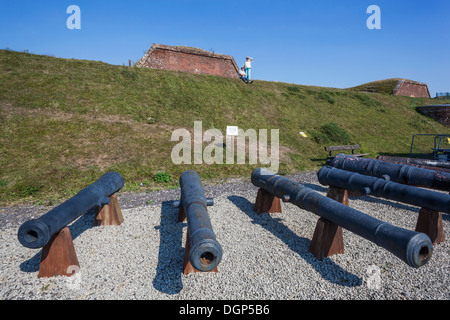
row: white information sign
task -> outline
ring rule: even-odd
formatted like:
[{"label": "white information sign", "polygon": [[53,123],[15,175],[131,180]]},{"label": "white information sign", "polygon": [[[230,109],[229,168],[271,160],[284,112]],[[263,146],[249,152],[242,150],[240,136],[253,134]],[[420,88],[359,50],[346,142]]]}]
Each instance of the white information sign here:
[{"label": "white information sign", "polygon": [[237,136],[238,134],[238,126],[227,126],[226,134],[232,136]]}]

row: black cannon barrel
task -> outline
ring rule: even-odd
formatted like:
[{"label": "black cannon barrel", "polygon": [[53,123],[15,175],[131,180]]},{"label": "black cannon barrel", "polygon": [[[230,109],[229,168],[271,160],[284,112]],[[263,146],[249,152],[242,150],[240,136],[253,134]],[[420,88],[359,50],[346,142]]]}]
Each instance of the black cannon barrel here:
[{"label": "black cannon barrel", "polygon": [[205,196],[200,177],[196,171],[189,170],[182,173],[179,179],[181,190],[181,203],[185,211],[188,227],[190,242],[189,260],[194,268],[200,271],[210,271],[216,267],[220,262],[222,258],[222,249],[214,234],[209,215],[207,210],[207,206],[210,202]]},{"label": "black cannon barrel", "polygon": [[395,182],[414,186],[418,186],[446,191],[450,191],[450,173],[440,171],[425,169],[417,167],[392,163],[375,159],[365,158],[342,154],[338,154],[332,159],[327,161],[327,165],[340,169],[359,173],[365,175],[374,176],[380,178],[384,176],[389,176],[390,180]]},{"label": "black cannon barrel", "polygon": [[450,172],[450,161],[443,161],[428,159],[414,158],[404,157],[382,156],[377,156],[377,160],[383,161],[400,164],[404,164],[408,165],[415,166],[426,169],[439,171]]},{"label": "black cannon barrel", "polygon": [[89,210],[95,207],[110,203],[110,196],[121,189],[124,184],[124,179],[119,173],[111,171],[105,174],[98,180],[81,190],[74,196],[51,210],[39,218],[26,221],[20,227],[18,231],[18,240],[24,246],[30,248],[39,248],[47,244],[52,236],[70,223],[78,218]]},{"label": "black cannon barrel", "polygon": [[445,193],[397,183],[381,178],[370,176],[362,175],[358,173],[339,169],[329,166],[323,166],[317,174],[319,182],[323,185],[328,185],[359,192],[365,195],[367,194],[401,202],[442,212],[450,213],[450,195]]},{"label": "black cannon barrel", "polygon": [[427,235],[417,232],[397,227],[377,219],[345,205],[328,197],[322,195],[309,188],[294,182],[284,177],[272,173],[265,169],[260,168],[253,171],[251,180],[254,185],[276,196],[294,204],[301,208],[316,214],[382,247],[393,254],[412,267],[420,267],[430,260],[433,248],[431,241]]}]

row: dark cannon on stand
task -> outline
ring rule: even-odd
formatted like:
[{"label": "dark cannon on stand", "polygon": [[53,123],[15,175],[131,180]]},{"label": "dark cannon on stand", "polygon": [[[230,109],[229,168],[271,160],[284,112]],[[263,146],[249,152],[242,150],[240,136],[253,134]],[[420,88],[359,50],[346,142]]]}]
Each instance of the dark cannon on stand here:
[{"label": "dark cannon on stand", "polygon": [[281,199],[285,202],[290,202],[299,207],[322,217],[341,227],[346,229],[384,248],[412,267],[419,267],[427,263],[431,257],[433,248],[429,237],[425,234],[397,227],[365,214],[328,197],[322,195],[309,188],[294,182],[286,178],[275,174],[265,169],[260,168],[253,171],[251,178],[253,184],[263,190]]},{"label": "dark cannon on stand", "polygon": [[380,178],[364,175],[354,172],[339,169],[329,166],[324,166],[319,171],[317,175],[319,182],[323,185],[334,186],[343,189],[353,191],[362,195],[371,195],[397,201],[446,213],[450,213],[450,195],[427,189],[411,186],[390,181],[388,177]]},{"label": "dark cannon on stand", "polygon": [[173,202],[174,207],[178,207],[182,208],[186,217],[188,226],[187,246],[189,246],[188,257],[191,264],[196,270],[206,272],[211,271],[216,268],[222,258],[222,249],[214,234],[209,215],[206,207],[213,204],[213,200],[205,197],[200,177],[196,171],[189,170],[182,173],[179,179],[181,191],[181,200]]},{"label": "dark cannon on stand", "polygon": [[450,191],[450,173],[440,171],[425,169],[407,165],[403,165],[374,159],[354,157],[349,155],[339,154],[332,159],[327,161],[327,165],[332,166],[336,168],[361,174],[380,178],[388,176],[391,181],[412,186],[417,186],[439,190]]},{"label": "dark cannon on stand", "polygon": [[91,209],[109,204],[111,200],[110,196],[120,190],[124,184],[124,179],[118,172],[108,172],[99,179],[79,192],[74,196],[68,200],[54,208],[39,218],[27,221],[21,225],[18,231],[18,240],[24,246],[30,248],[40,248],[46,245],[55,234],[72,222]]},{"label": "dark cannon on stand", "polygon": [[388,175],[384,175],[382,179],[373,176],[363,175],[356,172],[348,171],[329,166],[324,166],[319,171],[317,175],[319,181],[322,185],[326,185],[348,191],[354,196],[374,195],[374,196],[401,202],[420,207],[419,214],[415,230],[427,234],[434,245],[445,241],[445,236],[442,219],[442,213],[450,213],[450,195],[442,192],[394,182],[390,181]]},{"label": "dark cannon on stand", "polygon": [[399,164],[403,164],[413,166],[415,166],[426,169],[439,171],[450,172],[450,161],[442,161],[431,159],[412,158],[404,157],[382,156],[377,156],[377,160],[394,163]]}]

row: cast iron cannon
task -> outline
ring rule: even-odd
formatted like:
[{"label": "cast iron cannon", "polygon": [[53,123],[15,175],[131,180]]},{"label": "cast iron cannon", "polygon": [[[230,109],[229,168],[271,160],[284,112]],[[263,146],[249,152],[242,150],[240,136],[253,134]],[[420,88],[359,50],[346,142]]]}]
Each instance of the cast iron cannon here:
[{"label": "cast iron cannon", "polygon": [[189,260],[192,266],[197,270],[206,272],[214,269],[220,262],[222,258],[222,249],[214,234],[209,215],[206,207],[213,204],[212,200],[205,197],[200,177],[197,172],[189,170],[182,173],[179,179],[181,191],[181,198],[180,203],[174,201],[174,206],[181,205],[185,211],[188,227],[190,248],[189,253]]},{"label": "cast iron cannon", "polygon": [[363,195],[371,194],[376,197],[380,197],[434,210],[442,212],[450,213],[450,195],[435,191],[389,181],[388,177],[380,178],[364,175],[354,172],[339,169],[329,166],[323,166],[317,174],[319,182],[323,185],[327,185],[336,187],[347,190],[355,191]]},{"label": "cast iron cannon", "polygon": [[253,171],[251,178],[253,184],[269,193],[274,195],[286,202],[290,202],[301,208],[320,216],[382,247],[393,254],[412,267],[419,267],[428,262],[431,257],[433,248],[429,237],[425,234],[397,227],[377,219],[345,205],[337,201],[322,195],[309,188],[294,182],[286,178],[275,174],[265,169],[260,168]]},{"label": "cast iron cannon", "polygon": [[108,172],[96,181],[80,191],[74,196],[51,210],[39,218],[26,221],[20,227],[18,231],[18,240],[24,246],[30,248],[39,248],[45,246],[49,241],[53,235],[88,211],[93,208],[102,206],[110,203],[110,196],[120,190],[124,184],[124,179],[118,172]]},{"label": "cast iron cannon", "polygon": [[440,171],[425,169],[417,167],[392,163],[374,159],[354,157],[350,155],[338,154],[332,159],[327,161],[327,165],[340,169],[359,173],[364,175],[373,176],[380,178],[388,176],[390,180],[398,183],[446,191],[450,191],[450,173]]},{"label": "cast iron cannon", "polygon": [[427,169],[439,171],[450,172],[450,161],[442,161],[431,159],[412,158],[404,157],[382,156],[377,156],[377,160],[389,162],[393,163],[409,165]]}]

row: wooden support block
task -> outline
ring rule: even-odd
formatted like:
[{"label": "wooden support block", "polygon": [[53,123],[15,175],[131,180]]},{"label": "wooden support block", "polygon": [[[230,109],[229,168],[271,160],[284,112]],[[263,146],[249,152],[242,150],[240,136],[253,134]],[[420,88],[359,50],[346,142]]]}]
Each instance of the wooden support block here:
[{"label": "wooden support block", "polygon": [[[309,250],[319,261],[326,257],[336,254],[344,254],[344,246],[342,228],[334,223],[322,217],[318,219]],[[348,191],[346,190],[330,186],[327,195],[327,197],[331,198],[348,206],[349,202],[348,197]]]},{"label": "wooden support block", "polygon": [[348,190],[343,189],[332,186],[331,185],[328,189],[327,196],[328,197],[339,202],[348,206],[349,204],[348,194]]},{"label": "wooden support block", "polygon": [[348,194],[348,197],[353,198],[358,198],[364,195],[362,192],[355,191],[351,190],[347,190]]},{"label": "wooden support block", "polygon": [[120,225],[124,220],[117,196],[115,194],[110,197],[110,204],[105,205],[102,207],[97,207],[96,210],[95,222],[95,226],[106,225]]},{"label": "wooden support block", "polygon": [[[185,247],[184,265],[183,268],[183,274],[185,274],[185,275],[190,273],[201,272],[193,267],[189,260],[190,242],[189,230],[187,230],[186,242]],[[215,267],[215,268],[207,272],[218,272],[218,267]]]},{"label": "wooden support block", "polygon": [[318,219],[312,240],[310,245],[309,250],[319,261],[326,257],[336,254],[343,254],[344,252],[343,236],[341,227],[326,219],[322,217]]},{"label": "wooden support block", "polygon": [[59,275],[72,276],[74,271],[79,270],[79,264],[74,247],[70,231],[68,227],[65,227],[53,236],[50,240],[42,249],[41,259],[38,277],[51,277]]},{"label": "wooden support block", "polygon": [[186,221],[186,213],[183,207],[180,207],[179,210],[178,218],[178,222],[181,222]]},{"label": "wooden support block", "polygon": [[279,198],[272,194],[262,189],[259,189],[257,195],[254,208],[254,211],[259,214],[267,212],[270,213],[280,213],[282,212],[280,198]]},{"label": "wooden support block", "polygon": [[419,210],[419,214],[417,222],[415,231],[424,233],[429,236],[430,239],[433,244],[434,245],[445,241],[444,229],[443,228],[442,213],[437,211],[426,208],[422,208]]},{"label": "wooden support block", "polygon": [[182,201],[182,196],[180,199],[180,204],[178,218],[177,222],[182,222],[186,221],[187,217],[186,218],[186,213],[183,206],[181,205]]}]

